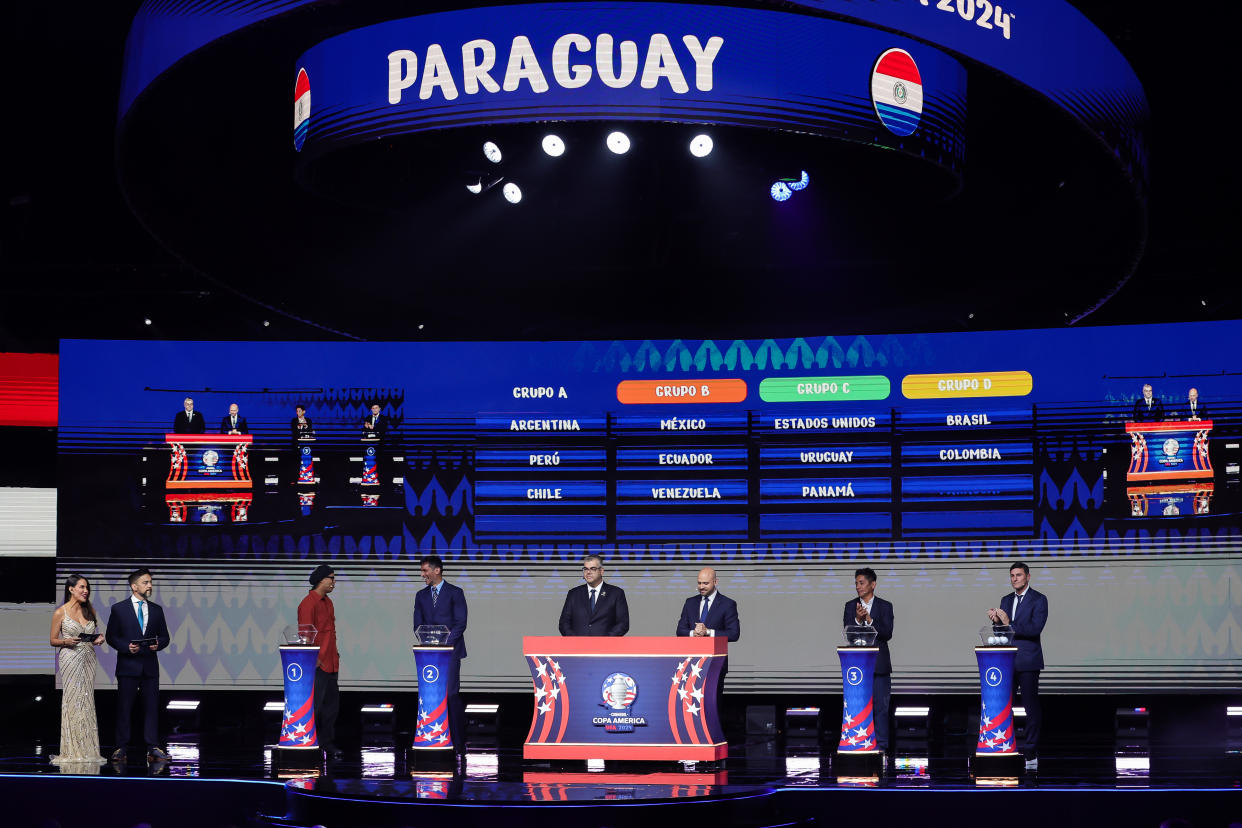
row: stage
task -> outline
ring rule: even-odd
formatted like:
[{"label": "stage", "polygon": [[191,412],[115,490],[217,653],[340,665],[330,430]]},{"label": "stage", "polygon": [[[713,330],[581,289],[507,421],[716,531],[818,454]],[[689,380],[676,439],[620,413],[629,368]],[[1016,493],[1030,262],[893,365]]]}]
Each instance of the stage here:
[{"label": "stage", "polygon": [[364,745],[307,772],[273,767],[270,749],[242,744],[227,733],[170,741],[168,765],[150,766],[136,759],[125,766],[104,765],[96,775],[65,774],[50,765],[42,745],[5,745],[0,763],[0,793],[7,807],[6,825],[176,826],[466,826],[470,825],[629,826],[672,823],[726,826],[831,825],[862,821],[868,825],[955,825],[1157,826],[1177,817],[1194,826],[1226,826],[1242,818],[1242,753],[1225,742],[1209,746],[1156,746],[1143,750],[1097,733],[1059,740],[1032,770],[1019,761],[981,765],[953,745],[901,744],[883,769],[878,761],[845,761],[815,741],[751,736],[730,740],[730,759],[720,763],[523,762],[519,745],[469,747],[463,766],[436,769],[408,766],[401,746]]}]

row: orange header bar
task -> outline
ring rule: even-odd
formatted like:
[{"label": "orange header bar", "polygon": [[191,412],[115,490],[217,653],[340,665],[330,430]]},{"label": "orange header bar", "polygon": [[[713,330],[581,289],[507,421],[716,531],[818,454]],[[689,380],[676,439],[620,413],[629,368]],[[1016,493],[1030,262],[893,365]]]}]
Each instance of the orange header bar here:
[{"label": "orange header bar", "polygon": [[745,379],[682,380],[628,380],[620,382],[617,387],[617,400],[623,404],[676,404],[731,403],[743,402],[748,394]]}]

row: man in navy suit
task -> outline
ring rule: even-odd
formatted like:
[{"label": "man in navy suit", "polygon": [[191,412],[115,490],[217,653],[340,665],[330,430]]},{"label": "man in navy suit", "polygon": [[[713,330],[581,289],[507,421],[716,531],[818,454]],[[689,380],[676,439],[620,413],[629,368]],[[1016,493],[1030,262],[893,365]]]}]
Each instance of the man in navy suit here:
[{"label": "man in navy suit", "polygon": [[1011,585],[1014,591],[1001,599],[999,608],[988,609],[988,616],[993,624],[1011,626],[1017,651],[1014,664],[1016,688],[1020,690],[1022,701],[1026,711],[1026,723],[1021,751],[1028,767],[1037,767],[1042,711],[1039,699],[1039,675],[1044,666],[1040,635],[1048,619],[1048,602],[1045,595],[1029,587],[1029,568],[1024,562],[1014,562],[1009,569]]},{"label": "man in navy suit", "polygon": [[235,403],[230,405],[229,410],[229,414],[222,419],[220,427],[220,433],[228,435],[243,434],[249,434],[248,424],[245,418],[240,416],[239,411],[239,406]]},{"label": "man in navy suit", "polygon": [[446,680],[446,696],[449,718],[449,728],[455,752],[459,758],[465,753],[465,723],[464,706],[460,698],[460,661],[467,656],[464,635],[467,625],[468,611],[464,592],[461,588],[444,581],[442,573],[444,564],[438,555],[429,555],[420,558],[420,567],[426,587],[416,593],[413,617],[414,630],[423,625],[442,625],[450,629],[447,643],[454,648],[450,672]]},{"label": "man in navy suit", "polygon": [[717,591],[717,578],[714,568],[703,568],[697,575],[698,595],[686,599],[676,630],[677,636],[725,636],[730,643],[740,639],[740,623],[736,602]]},{"label": "man in navy suit", "polygon": [[1193,387],[1188,390],[1187,405],[1185,419],[1190,420],[1206,420],[1210,419],[1207,407],[1199,402],[1199,395],[1197,389]]},{"label": "man in navy suit", "polygon": [[144,735],[148,761],[167,761],[168,755],[160,746],[158,727],[159,668],[156,653],[169,645],[170,637],[162,607],[150,600],[154,582],[149,571],[143,567],[129,574],[128,579],[131,595],[128,600],[119,601],[111,607],[105,637],[108,644],[117,652],[116,673],[118,688],[116,715],[116,747],[111,757],[113,761],[124,762],[130,737],[131,716],[135,697],[140,697],[144,715]]},{"label": "man in navy suit", "polygon": [[[676,630],[676,636],[703,637],[723,636],[731,643],[740,639],[740,623],[736,601],[718,592],[716,571],[708,567],[700,570],[697,577],[698,595],[686,599]],[[727,656],[723,662],[715,699],[715,710],[721,711],[721,698],[724,680],[727,674],[728,663]]]},{"label": "man in navy suit", "polygon": [[206,432],[205,420],[201,413],[194,409],[194,402],[192,398],[186,397],[183,402],[183,409],[174,416],[173,433],[180,434],[202,434]]},{"label": "man in navy suit", "polygon": [[601,556],[590,555],[583,559],[582,572],[585,583],[568,591],[558,624],[560,635],[565,636],[623,636],[629,631],[629,613],[624,591],[620,587],[606,585],[603,580],[604,568]]},{"label": "man in navy suit", "polygon": [[855,570],[854,584],[858,597],[844,604],[843,626],[856,625],[871,627],[876,630],[876,640],[879,651],[876,660],[873,681],[873,719],[876,731],[877,747],[883,754],[889,751],[891,679],[892,668],[889,644],[893,634],[895,620],[893,603],[874,595],[878,576],[873,569],[866,567]]}]

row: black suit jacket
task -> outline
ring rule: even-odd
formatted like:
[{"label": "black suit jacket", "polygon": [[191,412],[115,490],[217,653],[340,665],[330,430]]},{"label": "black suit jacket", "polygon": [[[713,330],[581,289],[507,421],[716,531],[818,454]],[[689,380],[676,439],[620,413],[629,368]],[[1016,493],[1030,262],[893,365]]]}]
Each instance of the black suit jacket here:
[{"label": "black suit jacket", "polygon": [[117,652],[116,677],[158,677],[159,673],[156,652],[142,647],[136,655],[129,652],[129,642],[145,638],[156,638],[158,649],[162,650],[169,645],[170,637],[162,607],[149,600],[145,605],[149,612],[147,631],[143,633],[134,607],[130,597],[111,605],[104,640]]},{"label": "black suit jacket", "polygon": [[[226,415],[222,420],[220,426],[220,434],[229,434],[233,429],[230,416]],[[239,416],[236,429],[241,434],[249,434],[248,424],[244,417]]]},{"label": "black suit jacket", "polygon": [[1189,400],[1185,404],[1185,409],[1183,413],[1183,418],[1189,420],[1192,416],[1196,416],[1201,420],[1210,420],[1207,406],[1200,401],[1196,403],[1196,407],[1193,413],[1191,410]]},{"label": "black suit jacket", "polygon": [[311,418],[305,416],[305,429],[299,429],[299,424],[298,419],[295,415],[291,420],[290,426],[291,428],[291,436],[295,442],[301,435],[310,436],[314,434],[314,430]]},{"label": "black suit jacket", "polygon": [[[729,642],[737,642],[740,637],[740,623],[736,602],[718,592],[711,604],[704,622],[707,628],[715,631],[717,635],[726,637]],[[677,636],[689,636],[698,622],[702,597],[698,595],[686,599],[676,630]]]},{"label": "black suit jacket", "polygon": [[1014,667],[1015,671],[1028,671],[1043,670],[1044,664],[1040,635],[1048,617],[1048,602],[1046,596],[1032,588],[1028,588],[1015,616],[1012,610],[1016,594],[1012,592],[1002,598],[999,607],[1008,614],[1018,652],[1015,656]]},{"label": "black suit jacket", "polygon": [[1146,402],[1141,395],[1135,402],[1133,412],[1133,420],[1136,422],[1159,422],[1164,420],[1164,414],[1163,405],[1160,399],[1154,397],[1149,408]]},{"label": "black suit jacket", "polygon": [[[877,675],[888,675],[892,673],[891,659],[888,642],[892,639],[895,620],[893,604],[875,595],[871,610],[872,626],[877,632],[877,645],[879,649],[874,672]],[[855,598],[845,604],[843,616],[843,627],[856,624],[856,608],[861,599]]]},{"label": "black suit jacket", "polygon": [[468,613],[464,592],[461,588],[442,580],[439,596],[433,609],[432,602],[431,587],[427,586],[416,593],[413,617],[413,626],[416,630],[421,625],[442,625],[450,628],[448,643],[454,647],[454,656],[459,659],[465,658],[467,654],[464,639],[464,633],[467,627]]},{"label": "black suit jacket", "polygon": [[562,636],[624,636],[629,630],[628,607],[624,592],[621,588],[601,582],[601,590],[597,598],[594,612],[590,610],[588,586],[584,583],[568,591],[559,621],[559,631]]},{"label": "black suit jacket", "polygon": [[187,416],[184,409],[175,414],[173,425],[173,433],[180,434],[202,434],[206,432],[205,420],[201,412],[196,409],[192,412],[192,418]]},{"label": "black suit jacket", "polygon": [[372,415],[368,413],[363,419],[362,430],[364,434],[372,432],[382,438],[387,435],[389,428],[388,418],[382,414],[379,415],[373,429],[367,429],[365,425],[371,423]]}]

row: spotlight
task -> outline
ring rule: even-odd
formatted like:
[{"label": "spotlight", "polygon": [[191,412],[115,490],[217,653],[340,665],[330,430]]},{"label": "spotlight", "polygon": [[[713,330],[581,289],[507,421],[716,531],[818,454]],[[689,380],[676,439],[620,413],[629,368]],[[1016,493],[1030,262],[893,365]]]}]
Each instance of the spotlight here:
[{"label": "spotlight", "polygon": [[513,204],[519,203],[522,198],[522,193],[518,185],[512,182],[508,182],[504,186],[502,190],[503,195],[506,200]]},{"label": "spotlight", "polygon": [[268,320],[263,320],[263,327],[270,327],[270,321]]},{"label": "spotlight", "polygon": [[143,321],[144,325],[148,326],[152,325],[152,319],[148,317],[145,317]]},{"label": "spotlight", "polygon": [[419,330],[423,330],[424,328],[424,324],[421,323],[417,326]]},{"label": "spotlight", "polygon": [[630,140],[625,133],[618,131],[614,131],[607,136],[606,143],[609,150],[615,154],[625,154],[630,148]]},{"label": "spotlight", "polygon": [[499,163],[502,159],[502,154],[500,148],[494,142],[488,141],[483,146],[483,152],[485,157],[492,163]]},{"label": "spotlight", "polygon": [[478,194],[482,192],[483,187],[483,183],[481,178],[466,185],[468,191],[474,194]]},{"label": "spotlight", "polygon": [[690,143],[689,148],[692,155],[700,158],[705,157],[712,152],[714,145],[710,136],[706,134],[699,134],[694,137]]},{"label": "spotlight", "polygon": [[787,183],[783,181],[778,181],[771,186],[770,190],[771,198],[779,203],[787,200],[792,196],[792,191]]},{"label": "spotlight", "polygon": [[809,175],[805,170],[801,172],[801,178],[797,181],[790,181],[789,184],[790,189],[794,191],[798,191],[806,188],[809,183]]},{"label": "spotlight", "polygon": [[552,157],[560,157],[565,151],[565,145],[561,138],[554,134],[547,134],[542,140],[542,147],[545,153]]}]

